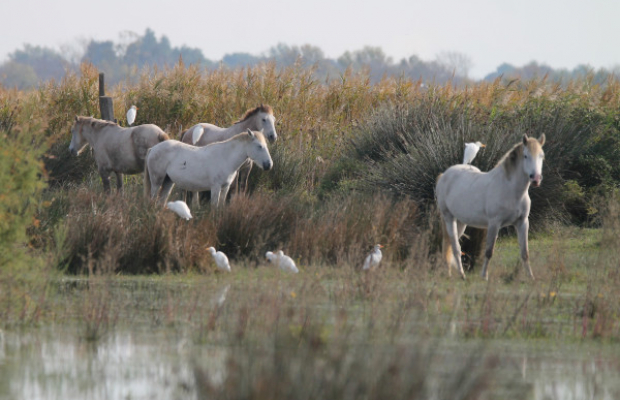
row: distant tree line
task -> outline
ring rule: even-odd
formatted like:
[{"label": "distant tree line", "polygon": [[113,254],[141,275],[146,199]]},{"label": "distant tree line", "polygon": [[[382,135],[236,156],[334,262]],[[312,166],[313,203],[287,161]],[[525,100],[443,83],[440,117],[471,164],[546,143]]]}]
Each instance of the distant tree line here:
[{"label": "distant tree line", "polygon": [[[428,83],[443,84],[449,82],[458,86],[472,81],[468,78],[471,61],[468,56],[457,52],[445,52],[438,55],[435,60],[425,61],[414,55],[396,62],[385,54],[381,48],[368,46],[352,52],[347,51],[336,59],[327,58],[321,49],[313,45],[291,46],[280,43],[261,54],[256,55],[242,52],[227,54],[219,62],[206,59],[200,49],[185,46],[172,47],[168,38],[163,35],[159,41],[151,29],[147,29],[142,36],[128,32],[119,42],[90,40],[77,57],[69,50],[62,51],[28,44],[10,54],[8,60],[0,66],[0,85],[22,89],[36,87],[40,82],[52,79],[59,80],[69,71],[77,71],[81,62],[89,62],[105,73],[108,84],[135,79],[142,68],[156,66],[161,68],[182,61],[187,65],[197,65],[202,68],[236,68],[250,66],[265,62],[273,62],[282,67],[297,65],[314,68],[316,77],[322,79],[336,79],[348,68],[368,71],[372,82],[376,82],[385,76],[403,77]],[[580,66],[572,70],[554,70],[547,66],[532,62],[522,67],[516,67],[509,64],[501,64],[496,71],[486,76],[484,80],[493,80],[500,76],[506,79],[528,79],[547,77],[553,80],[566,80],[591,74],[595,75],[596,81],[603,83],[613,71],[602,69],[593,72],[589,66]]]}]

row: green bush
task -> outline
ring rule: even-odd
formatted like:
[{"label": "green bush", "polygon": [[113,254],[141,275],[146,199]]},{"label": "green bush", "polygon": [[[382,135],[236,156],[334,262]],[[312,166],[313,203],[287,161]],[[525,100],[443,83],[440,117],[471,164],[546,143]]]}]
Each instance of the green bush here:
[{"label": "green bush", "polygon": [[41,142],[40,129],[36,127],[26,127],[16,126],[9,130],[0,130],[0,137],[3,143],[0,153],[0,271],[6,268],[18,267],[29,259],[27,227],[38,226],[41,222],[35,218],[35,214],[41,191],[45,187],[43,166],[39,158],[45,149],[45,142]]}]

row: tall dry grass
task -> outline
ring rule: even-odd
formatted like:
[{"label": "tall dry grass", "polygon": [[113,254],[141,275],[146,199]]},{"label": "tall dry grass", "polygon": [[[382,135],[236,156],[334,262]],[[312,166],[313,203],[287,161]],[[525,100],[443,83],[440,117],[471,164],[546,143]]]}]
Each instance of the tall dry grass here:
[{"label": "tall dry grass", "polygon": [[[466,87],[447,85],[422,87],[414,80],[386,78],[372,84],[367,72],[347,71],[336,79],[318,80],[311,69],[299,65],[281,69],[270,63],[236,70],[221,68],[206,71],[180,64],[164,69],[145,69],[136,84],[128,81],[106,90],[115,100],[115,113],[123,125],[126,108],[135,103],[139,108],[137,123],[156,123],[173,135],[201,120],[224,126],[232,125],[247,109],[266,102],[274,108],[281,140],[271,148],[276,165],[273,171],[251,173],[251,201],[235,199],[223,213],[200,213],[194,224],[213,234],[195,233],[202,241],[224,246],[235,257],[257,257],[266,247],[282,246],[294,251],[302,262],[354,262],[375,242],[396,243],[395,260],[406,260],[411,252],[404,243],[418,242],[419,231],[434,230],[433,191],[436,175],[461,158],[464,141],[481,140],[489,145],[474,162],[484,170],[490,169],[507,148],[524,132],[537,136],[547,134],[544,188],[533,190],[532,227],[546,225],[540,221],[589,223],[596,220],[593,198],[613,191],[620,181],[617,111],[620,106],[619,86],[615,79],[598,86],[588,79],[560,84],[541,81],[483,82]],[[26,120],[43,123],[39,135],[47,139],[48,151],[43,157],[50,187],[42,200],[54,203],[54,210],[41,212],[44,229],[32,229],[37,236],[35,243],[52,243],[55,227],[76,226],[69,240],[75,244],[65,257],[75,270],[83,270],[79,261],[112,245],[122,255],[134,236],[156,244],[133,255],[122,256],[123,264],[145,262],[144,271],[182,270],[195,268],[201,255],[187,256],[195,250],[167,250],[184,242],[177,239],[178,232],[163,233],[170,221],[158,220],[159,211],[127,204],[126,198],[110,204],[98,197],[100,192],[94,159],[88,151],[77,159],[68,154],[69,130],[74,114],[97,114],[97,70],[85,63],[78,74],[70,74],[59,82],[49,82],[32,92],[19,92],[0,89],[0,124],[12,126]],[[111,216],[87,214],[89,195]],[[128,191],[142,184],[139,178],[129,177]],[[122,235],[121,229],[137,230],[135,235]],[[141,237],[140,229],[153,235],[158,232],[158,237]],[[252,211],[255,205],[273,214]]]}]

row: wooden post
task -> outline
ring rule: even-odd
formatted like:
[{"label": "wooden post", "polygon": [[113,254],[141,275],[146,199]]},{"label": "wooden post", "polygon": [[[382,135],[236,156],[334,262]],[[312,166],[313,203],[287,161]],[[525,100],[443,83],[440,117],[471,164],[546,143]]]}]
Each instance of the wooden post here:
[{"label": "wooden post", "polygon": [[117,122],[114,116],[113,99],[111,97],[105,96],[104,73],[99,73],[99,96],[101,119],[111,121]]}]

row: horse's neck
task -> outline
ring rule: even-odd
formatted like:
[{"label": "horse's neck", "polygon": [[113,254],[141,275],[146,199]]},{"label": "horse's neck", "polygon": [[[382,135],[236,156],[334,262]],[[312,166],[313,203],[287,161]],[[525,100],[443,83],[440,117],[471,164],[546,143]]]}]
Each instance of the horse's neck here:
[{"label": "horse's neck", "polygon": [[256,116],[253,116],[245,120],[234,124],[230,127],[227,129],[230,129],[233,134],[231,137],[239,133],[245,132],[248,128],[249,129],[254,131],[259,129],[256,125],[256,121],[255,123]]},{"label": "horse's neck", "polygon": [[233,170],[237,170],[243,163],[248,158],[246,148],[247,142],[240,139],[236,139],[232,140],[227,140],[227,141],[214,144],[213,146],[217,146],[218,153],[224,155],[222,164],[229,167]]},{"label": "horse's neck", "polygon": [[520,194],[527,193],[530,183],[529,177],[524,172],[522,163],[518,163],[509,175],[502,164],[497,166],[489,173],[493,173],[499,176],[499,181],[502,182],[502,191],[508,191],[518,196]]},{"label": "horse's neck", "polygon": [[82,129],[82,135],[86,140],[89,144],[90,146],[94,148],[98,140],[98,136],[99,136],[92,127],[88,126],[83,126]]}]

